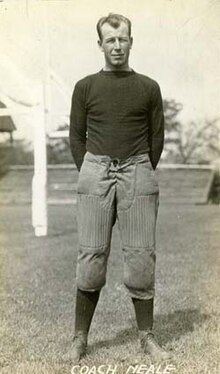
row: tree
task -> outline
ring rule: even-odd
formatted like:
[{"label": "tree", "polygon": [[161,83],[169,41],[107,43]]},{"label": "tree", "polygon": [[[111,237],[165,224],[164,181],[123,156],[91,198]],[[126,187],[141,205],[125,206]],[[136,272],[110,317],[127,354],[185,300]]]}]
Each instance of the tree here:
[{"label": "tree", "polygon": [[199,123],[194,121],[186,124],[181,123],[177,118],[178,115],[182,109],[182,104],[178,103],[174,100],[164,100],[165,130],[164,160],[168,162],[181,163],[208,163],[213,160],[220,157],[220,136],[219,119],[217,118],[210,120],[205,120]]},{"label": "tree", "polygon": [[183,126],[179,126],[177,130],[178,136],[177,149],[179,156],[180,162],[185,163],[207,163],[220,156],[220,147],[219,149],[220,142],[218,124],[218,119],[214,119],[212,120],[206,120],[202,123],[190,122],[186,129],[183,128]]},{"label": "tree", "polygon": [[[181,103],[176,102],[174,99],[170,100],[165,100],[167,99],[163,100],[164,115],[165,119],[165,130],[167,133],[167,135],[172,132],[176,130],[180,125],[180,123],[177,119],[178,114],[179,114],[183,107]],[[169,139],[169,136],[166,138]]]}]

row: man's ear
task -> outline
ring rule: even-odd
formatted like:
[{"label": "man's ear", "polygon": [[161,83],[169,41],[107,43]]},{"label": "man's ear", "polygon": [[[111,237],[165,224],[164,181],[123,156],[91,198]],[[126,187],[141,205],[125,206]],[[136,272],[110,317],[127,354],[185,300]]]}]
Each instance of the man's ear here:
[{"label": "man's ear", "polygon": [[133,37],[130,37],[130,50],[132,48],[133,42]]},{"label": "man's ear", "polygon": [[99,47],[102,52],[103,52],[103,49],[101,40],[99,39],[97,42]]}]

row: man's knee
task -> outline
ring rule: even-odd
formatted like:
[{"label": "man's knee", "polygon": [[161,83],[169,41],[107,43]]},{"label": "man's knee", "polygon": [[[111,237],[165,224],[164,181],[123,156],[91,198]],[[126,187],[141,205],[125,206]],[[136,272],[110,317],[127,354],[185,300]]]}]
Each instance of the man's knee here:
[{"label": "man's knee", "polygon": [[132,297],[147,299],[154,297],[155,287],[155,266],[156,260],[155,247],[149,248],[124,248],[124,282],[125,286],[129,292]]},{"label": "man's knee", "polygon": [[76,273],[76,279],[77,287],[82,290],[89,291],[99,290],[105,285],[106,281],[107,257],[108,259],[109,250],[108,246],[102,246],[94,248],[90,247],[79,246],[77,266]]}]

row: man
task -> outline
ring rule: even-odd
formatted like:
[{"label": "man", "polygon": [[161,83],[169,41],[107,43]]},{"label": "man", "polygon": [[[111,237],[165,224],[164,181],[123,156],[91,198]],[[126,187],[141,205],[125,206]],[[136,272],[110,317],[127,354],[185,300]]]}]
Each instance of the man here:
[{"label": "man", "polygon": [[162,153],[164,138],[164,120],[161,93],[158,84],[148,77],[137,73],[129,67],[129,55],[133,40],[131,36],[131,21],[121,15],[111,13],[106,17],[101,18],[96,25],[99,37],[98,43],[100,50],[104,53],[105,67],[100,71],[77,82],[73,93],[70,120],[70,143],[71,151],[77,167],[80,172],[77,188],[78,226],[79,241],[77,271],[77,288],[75,318],[75,336],[69,357],[76,362],[85,354],[89,329],[101,290],[105,283],[107,262],[110,249],[112,228],[117,218],[120,231],[124,261],[124,284],[133,302],[142,346],[145,352],[150,354],[155,359],[167,359],[171,356],[157,344],[153,332],[153,312],[155,261],[155,234],[159,191],[158,184],[154,171]]}]

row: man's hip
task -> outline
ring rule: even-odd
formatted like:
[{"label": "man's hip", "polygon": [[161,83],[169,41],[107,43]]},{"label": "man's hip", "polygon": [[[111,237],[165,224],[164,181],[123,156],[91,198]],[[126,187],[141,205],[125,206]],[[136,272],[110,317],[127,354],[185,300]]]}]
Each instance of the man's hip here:
[{"label": "man's hip", "polygon": [[118,211],[128,209],[133,204],[135,197],[142,196],[147,196],[159,193],[159,187],[157,177],[152,167],[148,153],[132,156],[124,160],[116,159],[112,159],[108,156],[102,155],[94,155],[88,151],[85,155],[84,160],[79,175],[77,187],[77,195],[85,195],[98,196],[106,207],[106,208],[111,206],[114,194],[116,199]]}]

